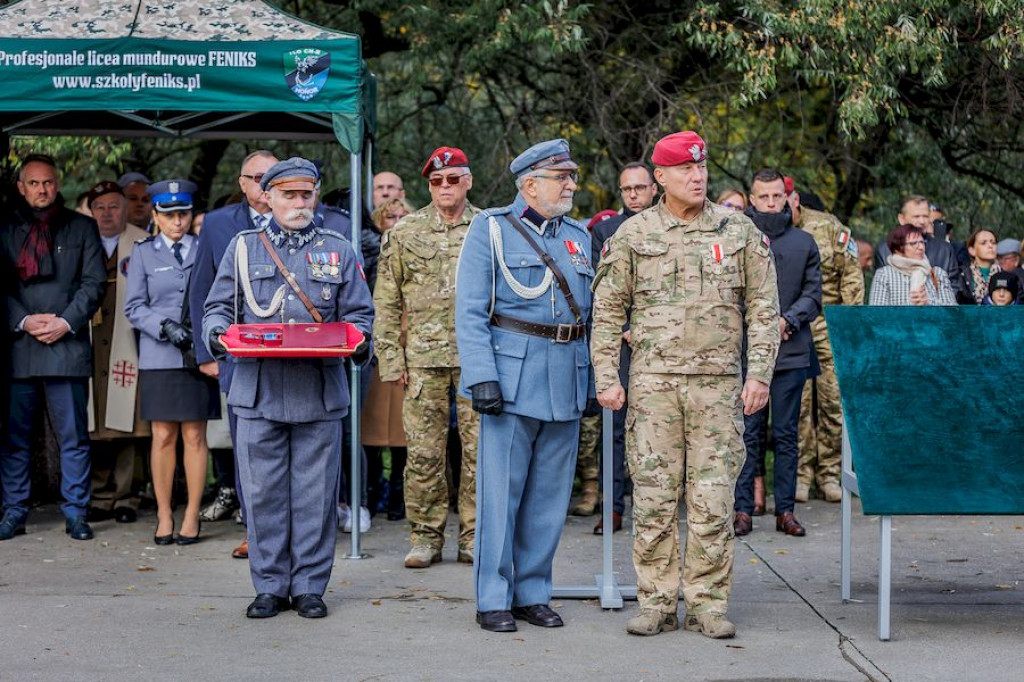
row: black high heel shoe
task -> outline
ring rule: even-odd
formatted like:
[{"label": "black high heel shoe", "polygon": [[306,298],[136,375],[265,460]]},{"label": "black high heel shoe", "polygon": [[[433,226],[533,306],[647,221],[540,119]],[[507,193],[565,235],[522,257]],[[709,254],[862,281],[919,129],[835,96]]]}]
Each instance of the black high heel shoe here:
[{"label": "black high heel shoe", "polygon": [[197,525],[197,532],[195,536],[185,536],[184,534],[179,532],[176,542],[180,546],[192,545],[200,542],[201,524],[201,518]]},{"label": "black high heel shoe", "polygon": [[[165,546],[170,545],[174,543],[174,520],[172,516],[172,530],[170,534],[164,535],[162,536],[154,534],[154,544],[161,546]],[[159,520],[157,526],[159,529]]]}]

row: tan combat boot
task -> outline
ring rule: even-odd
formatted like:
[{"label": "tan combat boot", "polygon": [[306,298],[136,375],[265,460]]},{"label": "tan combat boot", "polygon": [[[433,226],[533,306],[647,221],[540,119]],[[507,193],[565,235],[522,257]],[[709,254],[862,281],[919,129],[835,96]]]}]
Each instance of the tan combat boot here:
[{"label": "tan combat boot", "polygon": [[684,626],[684,630],[699,632],[707,637],[715,639],[722,639],[735,637],[736,628],[723,614],[713,613],[705,613],[697,615],[687,614]]},{"label": "tan combat boot", "polygon": [[405,568],[428,568],[433,564],[441,562],[442,558],[441,551],[432,547],[423,545],[416,545],[411,548],[404,561]]},{"label": "tan combat boot", "polygon": [[822,495],[827,502],[834,503],[840,502],[842,497],[842,491],[841,486],[834,482],[830,481],[822,484],[820,488]]},{"label": "tan combat boot", "polygon": [[676,614],[669,614],[651,609],[642,609],[639,615],[629,620],[626,627],[627,633],[643,636],[652,636],[664,632],[674,631],[678,629],[678,619]]},{"label": "tan combat boot", "polygon": [[801,481],[798,481],[796,486],[794,498],[795,502],[803,503],[807,502],[809,498],[810,486],[809,484]]},{"label": "tan combat boot", "polygon": [[581,485],[581,497],[577,504],[571,508],[570,514],[574,516],[590,516],[595,513],[598,503],[599,494],[598,489],[598,482],[595,480],[584,480]]}]

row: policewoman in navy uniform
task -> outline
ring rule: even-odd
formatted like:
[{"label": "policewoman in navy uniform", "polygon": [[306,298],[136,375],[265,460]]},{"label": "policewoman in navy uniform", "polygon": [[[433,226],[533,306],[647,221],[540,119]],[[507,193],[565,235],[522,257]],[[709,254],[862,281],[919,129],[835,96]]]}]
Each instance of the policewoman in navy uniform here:
[{"label": "policewoman in navy uniform", "polygon": [[486,210],[473,220],[462,248],[456,284],[456,334],[462,369],[460,394],[472,398],[473,408],[481,413],[478,459],[475,582],[478,622],[483,629],[498,632],[516,631],[516,618],[543,627],[560,627],[564,621],[549,607],[552,585],[552,562],[562,530],[573,483],[580,418],[595,394],[585,330],[591,309],[591,284],[594,274],[589,253],[590,237],[582,225],[568,217],[579,175],[565,139],[538,143],[521,154],[510,165],[519,192],[511,206]]},{"label": "policewoman in navy uniform", "polygon": [[[237,418],[236,450],[240,479],[245,495],[251,577],[257,594],[245,613],[249,618],[267,618],[293,606],[301,617],[316,618],[328,615],[322,596],[328,584],[334,559],[342,425],[350,403],[342,358],[247,358],[237,358],[227,400]],[[207,347],[216,358],[226,353],[219,339],[231,323],[313,323],[312,307],[325,323],[345,321],[354,324],[367,338],[352,360],[360,363],[369,355],[373,310],[371,296],[350,241],[314,221],[321,174],[312,162],[296,157],[277,163],[266,172],[261,183],[273,216],[267,228],[240,232],[229,244],[206,302],[203,326]],[[284,277],[274,255],[293,276],[294,288]]]},{"label": "policewoman in navy uniform", "polygon": [[[185,310],[190,276],[196,253],[196,239],[189,231],[196,185],[186,180],[175,179],[154,183],[147,188],[153,204],[152,219],[158,234],[137,242],[129,261],[125,297],[125,316],[139,333],[139,386],[142,418],[152,422],[151,469],[154,494],[157,502],[157,525],[153,541],[159,545],[189,545],[199,541],[201,497],[205,486],[207,466],[206,420],[220,418],[220,405],[216,382],[197,371],[189,312]],[[180,531],[175,539],[172,500],[178,433],[183,439],[187,502]]]}]

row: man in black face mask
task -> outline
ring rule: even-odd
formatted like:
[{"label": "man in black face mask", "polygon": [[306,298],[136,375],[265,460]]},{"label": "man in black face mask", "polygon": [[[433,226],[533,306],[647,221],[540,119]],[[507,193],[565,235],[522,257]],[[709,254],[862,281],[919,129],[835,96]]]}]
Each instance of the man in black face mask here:
[{"label": "man in black face mask", "polygon": [[734,527],[737,537],[752,531],[753,480],[758,468],[758,437],[771,409],[775,445],[774,486],[776,530],[792,536],[805,536],[805,530],[793,515],[798,459],[798,425],[801,395],[810,368],[815,365],[810,322],[822,312],[820,256],[814,238],[793,226],[791,210],[787,202],[783,176],[776,170],[766,169],[754,174],[750,197],[751,206],[745,212],[770,241],[777,272],[780,317],[779,324],[782,339],[771,384],[768,406],[745,418],[746,461],[737,482]]}]

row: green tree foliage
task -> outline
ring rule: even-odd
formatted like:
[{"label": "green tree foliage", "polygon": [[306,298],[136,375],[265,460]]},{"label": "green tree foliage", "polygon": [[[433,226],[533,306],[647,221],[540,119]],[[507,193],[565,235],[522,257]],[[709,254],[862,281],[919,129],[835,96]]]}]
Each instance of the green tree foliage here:
[{"label": "green tree foliage", "polygon": [[[442,144],[457,144],[468,151],[475,171],[474,203],[491,205],[508,201],[514,191],[506,167],[512,157],[531,143],[553,136],[568,137],[585,173],[577,208],[581,217],[617,204],[617,169],[627,162],[648,158],[653,144],[663,134],[685,128],[698,130],[710,143],[712,194],[728,186],[745,187],[754,170],[770,164],[793,176],[801,189],[815,191],[862,236],[875,239],[892,226],[900,194],[924,193],[944,205],[961,232],[983,224],[1017,237],[1024,203],[1024,58],[1024,12],[1020,0],[607,0],[599,2],[471,0],[459,3],[418,0],[286,0],[279,6],[305,19],[362,35],[364,55],[380,80],[380,121],[375,166],[400,172],[415,203],[429,198],[416,174],[430,150]],[[236,142],[225,148],[192,142],[139,141],[106,166],[139,168],[160,175],[184,173],[207,180],[210,198],[233,190],[239,160],[257,144]],[[347,157],[336,146],[282,143],[270,147],[279,154],[301,153],[328,161],[328,188],[347,184]]]}]

